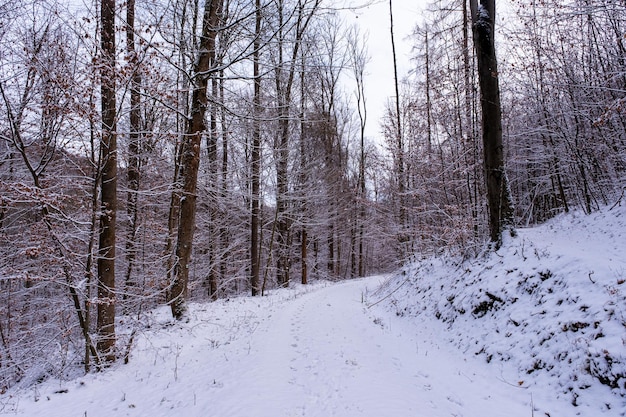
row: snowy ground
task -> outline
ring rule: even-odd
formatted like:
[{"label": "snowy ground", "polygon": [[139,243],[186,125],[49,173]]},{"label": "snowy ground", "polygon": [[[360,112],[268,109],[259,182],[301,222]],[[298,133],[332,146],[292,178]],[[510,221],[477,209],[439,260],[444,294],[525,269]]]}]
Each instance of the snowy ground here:
[{"label": "snowy ground", "polygon": [[520,371],[515,381],[533,397],[536,415],[565,416],[626,416],[626,206],[617,206],[611,209],[606,208],[589,216],[579,212],[560,216],[539,227],[519,230],[516,238],[509,238],[497,253],[490,252],[476,259],[461,261],[445,257],[413,263],[378,290],[388,309],[410,319],[436,318],[446,325],[442,337],[467,355],[480,357],[496,366],[512,366]]},{"label": "snowy ground", "polygon": [[[624,394],[626,320],[624,292],[626,240],[626,209],[619,207],[591,216],[578,215],[563,217],[537,229],[523,230],[496,254],[461,263],[446,259],[432,259],[414,264],[397,276],[375,277],[336,284],[322,283],[277,291],[264,298],[239,297],[207,304],[192,304],[189,323],[172,322],[165,307],[147,316],[127,365],[118,364],[108,371],[68,381],[49,381],[0,396],[0,414],[54,417],[139,416],[231,417],[352,416],[435,417],[626,416]],[[615,375],[601,383],[599,376]]]}]

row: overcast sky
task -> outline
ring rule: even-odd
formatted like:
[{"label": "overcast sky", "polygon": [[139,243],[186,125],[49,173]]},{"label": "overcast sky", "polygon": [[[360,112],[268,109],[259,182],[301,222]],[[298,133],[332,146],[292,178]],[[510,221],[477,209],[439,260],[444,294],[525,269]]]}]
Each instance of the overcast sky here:
[{"label": "overcast sky", "polygon": [[[384,0],[372,5],[349,14],[348,24],[350,19],[359,24],[363,32],[369,32],[368,49],[371,60],[366,69],[366,94],[368,117],[366,135],[372,139],[380,135],[379,121],[383,114],[384,105],[388,99],[395,96],[393,72],[393,61],[391,47],[389,11],[389,0]],[[402,79],[410,69],[410,54],[412,43],[408,38],[421,15],[421,10],[427,2],[426,0],[392,0],[394,16],[394,33],[398,66],[398,76]]]}]

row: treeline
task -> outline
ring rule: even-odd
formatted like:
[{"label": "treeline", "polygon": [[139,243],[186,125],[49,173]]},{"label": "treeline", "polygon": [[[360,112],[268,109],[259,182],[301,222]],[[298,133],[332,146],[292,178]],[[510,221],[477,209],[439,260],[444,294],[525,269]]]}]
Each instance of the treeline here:
[{"label": "treeline", "polygon": [[[550,0],[524,2],[514,1],[499,3],[495,28],[501,96],[505,168],[514,202],[516,225],[532,225],[573,209],[581,209],[589,213],[606,204],[614,204],[624,192],[626,154],[626,119],[624,103],[626,88],[625,46],[626,38],[626,4],[620,1]],[[484,151],[481,139],[480,98],[472,39],[472,26],[468,0],[437,0],[431,2],[413,35],[414,51],[414,69],[401,86],[401,123],[404,139],[398,142],[394,107],[390,106],[384,122],[386,143],[393,156],[395,191],[404,188],[407,192],[391,194],[397,216],[406,209],[406,225],[418,254],[447,247],[462,248],[468,257],[480,250],[485,239],[488,212],[485,206]],[[397,174],[400,162],[404,164],[401,175]]]},{"label": "treeline", "polygon": [[[39,0],[0,4],[0,392],[13,385],[76,372],[78,363],[88,370],[127,355],[142,313],[160,304],[170,304],[174,317],[185,318],[186,300],[209,300],[244,293],[259,295],[270,289],[315,279],[345,279],[393,269],[409,258],[446,250],[472,255],[481,249],[489,236],[477,71],[469,6],[462,0],[433,1],[415,31],[414,71],[400,83],[399,106],[391,105],[383,121],[367,120],[367,52],[360,29],[347,25],[332,3],[319,0],[154,0],[104,1],[86,6]],[[533,224],[575,207],[589,212],[615,199],[624,186],[625,132],[624,118],[626,5],[617,1],[549,0],[516,5],[498,18],[496,23],[506,164],[517,224]],[[381,124],[381,138],[365,138],[365,122]]]},{"label": "treeline", "polygon": [[[367,54],[357,28],[346,25],[336,10],[318,0],[292,1],[110,1],[94,2],[93,9],[43,0],[3,4],[0,11],[2,62],[0,70],[1,105],[0,120],[0,251],[0,390],[20,381],[31,382],[49,374],[59,375],[81,362],[87,370],[123,356],[132,342],[132,330],[115,331],[121,316],[127,324],[158,304],[169,303],[176,318],[185,318],[186,300],[207,300],[249,292],[260,295],[270,289],[313,279],[344,279],[393,269],[400,261],[395,236],[387,234],[393,220],[378,190],[385,188],[384,156],[364,134],[365,114],[363,76]],[[360,91],[361,120],[353,109],[353,93]]]}]

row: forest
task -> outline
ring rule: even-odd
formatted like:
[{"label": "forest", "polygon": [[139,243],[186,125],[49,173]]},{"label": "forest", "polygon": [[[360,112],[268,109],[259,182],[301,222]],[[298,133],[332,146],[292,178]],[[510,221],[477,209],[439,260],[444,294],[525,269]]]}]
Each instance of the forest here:
[{"label": "forest", "polygon": [[[112,362],[128,360],[136,331],[116,332],[116,323],[132,329],[145,312],[159,305],[170,305],[173,317],[184,321],[188,302],[217,300],[243,294],[261,296],[270,289],[320,280],[342,280],[395,270],[410,260],[444,252],[471,258],[490,244],[497,245],[491,220],[507,210],[490,204],[489,172],[506,181],[495,192],[511,202],[510,227],[523,228],[578,208],[588,214],[622,199],[626,184],[626,2],[618,0],[540,0],[499,2],[495,23],[485,29],[479,21],[489,1],[431,0],[423,5],[422,20],[414,23],[411,72],[395,75],[396,95],[386,103],[370,103],[364,78],[370,60],[365,29],[346,19],[346,9],[358,10],[367,4],[340,6],[328,0],[102,0],[98,1],[0,0],[0,394],[19,382],[33,383],[54,375],[99,369]],[[487,115],[481,103],[480,61],[475,44],[481,29],[495,41],[498,64],[485,72],[499,81],[501,166],[486,169],[484,138]],[[386,106],[382,120],[368,119],[368,106]],[[366,125],[379,125],[377,138],[366,136]],[[379,24],[389,26],[390,13]]]}]

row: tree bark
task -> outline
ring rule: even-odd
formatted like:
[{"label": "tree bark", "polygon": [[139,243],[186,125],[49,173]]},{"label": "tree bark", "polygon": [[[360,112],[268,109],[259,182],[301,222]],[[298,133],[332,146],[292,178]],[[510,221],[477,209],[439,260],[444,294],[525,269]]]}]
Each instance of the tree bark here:
[{"label": "tree bark", "polygon": [[470,0],[470,4],[473,24],[474,44],[477,56],[481,100],[484,158],[489,216],[489,229],[491,241],[500,246],[503,230],[513,226],[513,207],[504,165],[504,158],[502,134],[501,107],[497,64],[494,39],[495,13],[495,0],[481,0],[479,5],[476,0]]},{"label": "tree bark", "polygon": [[117,193],[117,151],[115,77],[115,0],[101,0],[101,47],[102,51],[101,72],[101,95],[102,133],[100,146],[102,157],[100,226],[99,233],[98,284],[97,330],[98,334],[97,348],[102,359],[109,362],[115,360],[115,345],[116,341],[115,326],[115,255],[116,233]]}]

